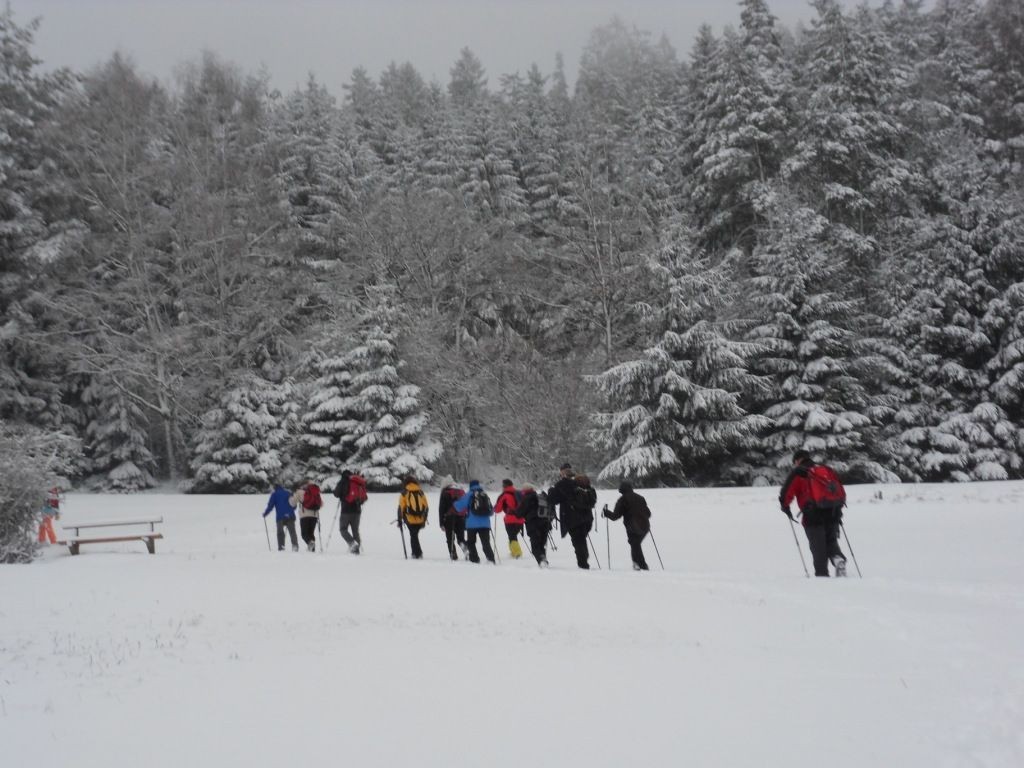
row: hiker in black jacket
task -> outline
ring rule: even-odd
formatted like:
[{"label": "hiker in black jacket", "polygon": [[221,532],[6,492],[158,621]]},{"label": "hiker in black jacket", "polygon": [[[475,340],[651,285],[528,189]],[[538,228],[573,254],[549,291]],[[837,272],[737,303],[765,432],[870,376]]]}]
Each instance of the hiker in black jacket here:
[{"label": "hiker in black jacket", "polygon": [[636,493],[630,483],[624,481],[619,487],[620,497],[616,503],[614,510],[610,511],[605,507],[602,514],[610,520],[617,520],[622,517],[630,548],[634,570],[649,570],[642,549],[642,542],[650,530],[650,510],[644,497]]},{"label": "hiker in black jacket", "polygon": [[564,463],[560,469],[560,478],[548,492],[549,504],[560,505],[559,518],[562,537],[569,536],[572,542],[579,569],[589,569],[588,535],[593,523],[593,508],[596,504],[596,494],[585,475],[576,477],[570,464]]},{"label": "hiker in black jacket", "polygon": [[552,527],[553,517],[550,512],[545,498],[543,513],[541,507],[541,501],[535,489],[529,483],[521,486],[522,498],[517,510],[521,517],[525,519],[525,529],[530,542],[531,552],[541,568],[548,567],[546,553],[546,546]]},{"label": "hiker in black jacket", "polygon": [[350,498],[351,485],[356,482],[362,482],[365,490],[365,483],[359,475],[353,480],[354,474],[346,468],[342,473],[333,493],[340,501],[339,516],[339,525],[340,533],[348,546],[351,553],[359,554],[361,549],[360,524],[362,503]]}]

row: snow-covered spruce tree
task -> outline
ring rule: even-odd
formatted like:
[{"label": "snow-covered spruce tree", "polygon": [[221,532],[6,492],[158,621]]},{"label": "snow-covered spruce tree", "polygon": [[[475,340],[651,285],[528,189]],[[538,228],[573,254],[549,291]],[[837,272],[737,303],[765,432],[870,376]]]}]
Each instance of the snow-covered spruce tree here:
[{"label": "snow-covered spruce tree", "polygon": [[24,424],[16,425],[0,419],[0,465],[5,469],[0,475],[0,564],[26,563],[32,560],[38,549],[36,533],[41,509],[48,489],[55,486],[68,487],[67,477],[75,471],[74,466],[80,457],[81,446],[78,440],[60,432],[44,431]]},{"label": "snow-covered spruce tree", "polygon": [[32,51],[38,21],[22,26],[16,23],[10,3],[0,7],[0,277],[0,417],[44,425],[51,428],[59,427],[71,416],[62,402],[61,380],[65,362],[53,344],[31,343],[34,334],[51,330],[55,315],[39,288],[50,283],[46,266],[66,250],[69,232],[82,227],[68,211],[64,176],[53,167],[53,147],[46,137],[57,107],[72,85],[72,77],[64,69],[45,75]]},{"label": "snow-covered spruce tree", "polygon": [[[1014,396],[1000,385],[1002,369],[1013,379],[1013,294],[1003,303],[986,267],[990,260],[974,247],[983,228],[968,206],[959,206],[959,214],[969,216],[967,221],[956,215],[935,219],[921,240],[916,291],[889,323],[890,334],[907,352],[912,382],[896,415],[894,434],[887,449],[899,460],[899,472],[909,479],[921,481],[1005,479],[1020,472],[1020,428],[1008,416],[1002,405],[1014,406]],[[1001,329],[1008,343],[1003,348],[1009,356],[998,357],[996,339]],[[995,374],[997,385],[992,390],[989,369]]]},{"label": "snow-covered spruce tree", "polygon": [[346,246],[351,235],[349,223],[354,194],[352,188],[354,167],[334,99],[311,75],[305,89],[294,91],[270,117],[270,135],[279,157],[275,180],[280,198],[288,211],[290,222],[301,233],[298,239],[299,255],[330,259],[337,258]]},{"label": "snow-covered spruce tree", "polygon": [[871,403],[867,390],[854,373],[858,357],[870,350],[868,343],[858,338],[855,326],[860,303],[839,293],[845,262],[830,249],[830,229],[828,221],[811,210],[781,199],[768,217],[771,227],[763,244],[754,251],[754,276],[750,282],[750,296],[757,321],[746,337],[767,346],[767,352],[755,360],[755,369],[773,378],[771,391],[757,403],[758,410],[773,421],[758,441],[764,480],[775,481],[790,467],[793,452],[802,447],[821,457],[850,476],[878,480],[897,479],[873,458],[864,440],[864,430],[871,425],[866,412]]},{"label": "snow-covered spruce tree", "polygon": [[275,482],[288,482],[296,478],[286,477],[292,437],[298,424],[298,406],[294,400],[294,391],[290,382],[276,384],[255,376],[245,376],[239,384],[223,394],[219,406],[206,412],[196,436],[191,466],[195,477],[189,490],[198,493],[245,493],[262,492]]},{"label": "snow-covered spruce tree", "polygon": [[153,487],[156,483],[152,473],[156,461],[147,447],[146,418],[141,409],[121,387],[107,377],[97,375],[82,392],[82,400],[86,410],[85,451],[88,464],[88,485],[97,490],[131,492]]},{"label": "snow-covered spruce tree", "polygon": [[661,336],[637,359],[621,363],[592,378],[614,410],[600,415],[597,435],[616,457],[599,472],[600,480],[628,479],[650,483],[678,484],[683,483],[706,484],[747,480],[742,464],[745,451],[769,422],[763,417],[745,412],[739,402],[750,398],[764,384],[747,370],[750,358],[761,349],[758,344],[729,338],[736,329],[719,319],[729,300],[730,277],[726,268],[692,254],[689,237],[683,234],[663,248],[659,260],[651,264],[654,280],[666,287],[667,301],[660,317]]},{"label": "snow-covered spruce tree", "polygon": [[826,218],[832,226],[827,238],[832,244],[832,253],[845,264],[844,280],[865,302],[861,311],[875,311],[872,300],[884,294],[876,288],[883,274],[879,269],[882,255],[877,234],[906,209],[906,190],[915,183],[914,170],[903,156],[908,132],[896,113],[903,92],[888,38],[864,8],[853,17],[845,15],[837,0],[813,0],[818,15],[797,50],[795,146],[783,163],[781,174],[791,189],[795,189],[801,203]]},{"label": "snow-covered spruce tree", "polygon": [[396,288],[382,278],[367,287],[367,305],[359,326],[359,342],[343,359],[350,372],[347,397],[339,398],[338,413],[347,415],[352,421],[347,437],[355,451],[347,460],[347,464],[360,469],[371,486],[378,488],[394,488],[399,486],[404,475],[411,474],[421,481],[429,481],[433,474],[428,465],[442,454],[442,446],[425,433],[429,418],[420,405],[420,387],[403,381],[401,373],[405,363],[399,356],[397,344],[401,311]]},{"label": "snow-covered spruce tree", "polygon": [[317,363],[317,376],[312,386],[312,391],[302,418],[302,431],[299,441],[299,454],[304,459],[307,470],[315,475],[337,474],[344,468],[355,452],[356,430],[360,423],[351,409],[351,362],[348,354],[339,354],[326,357]]},{"label": "snow-covered spruce tree", "polygon": [[[727,32],[709,70],[692,83],[706,90],[696,97],[703,108],[694,116],[702,131],[702,142],[694,149],[692,201],[700,230],[700,241],[712,247],[752,246],[756,237],[758,210],[764,207],[768,184],[778,173],[784,154],[785,142],[792,120],[790,104],[792,86],[775,28],[775,20],[763,0],[743,0],[739,34]],[[706,36],[700,42],[702,52],[710,43]]]}]

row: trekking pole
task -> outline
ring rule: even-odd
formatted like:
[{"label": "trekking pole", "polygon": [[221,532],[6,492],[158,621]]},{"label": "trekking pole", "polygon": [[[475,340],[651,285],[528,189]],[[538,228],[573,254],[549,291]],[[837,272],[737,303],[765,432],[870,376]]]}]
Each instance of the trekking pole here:
[{"label": "trekking pole", "polygon": [[549,545],[552,551],[557,551],[557,547],[550,531],[549,531],[547,535]]},{"label": "trekking pole", "polygon": [[325,546],[329,547],[330,540],[339,518],[341,504],[341,500],[339,499],[333,519],[330,527],[327,541]]},{"label": "trekking pole", "polygon": [[324,544],[322,534],[322,530],[320,516],[318,510],[317,517],[317,539],[319,543],[320,553],[323,553],[324,549]]},{"label": "trekking pole", "polygon": [[499,552],[500,548],[497,543],[497,524],[496,515],[492,515],[492,526],[493,530],[492,539],[492,549],[495,555],[497,564],[500,564],[501,560],[500,554]]},{"label": "trekking pole", "polygon": [[268,547],[268,551],[273,551],[271,545],[269,534],[269,530],[266,519],[266,515],[263,518]]},{"label": "trekking pole", "polygon": [[404,534],[403,524],[402,523],[400,513],[395,522],[399,529],[401,537],[404,557],[407,561],[408,555]]},{"label": "trekking pole", "polygon": [[653,544],[662,569],[664,572],[665,567],[663,562],[655,539],[653,535],[653,530],[649,528],[648,533],[652,540],[652,544]]},{"label": "trekking pole", "polygon": [[794,539],[806,577],[811,578],[799,543],[799,540],[796,533],[795,524],[791,516],[786,515],[790,519],[792,534],[793,532]]},{"label": "trekking pole", "polygon": [[608,569],[612,571],[612,567],[610,553],[610,542],[609,521],[607,515],[608,509],[606,504],[602,511],[602,515],[605,519],[606,535],[606,550]]},{"label": "trekking pole", "polygon": [[859,578],[863,578],[862,574],[847,533],[844,526],[842,522],[840,522],[840,526],[842,531],[852,558],[854,562]]},{"label": "trekking pole", "polygon": [[594,546],[589,531],[587,537],[592,552],[594,556],[595,562],[597,565],[598,569],[601,569],[601,565],[597,554],[596,549]]}]

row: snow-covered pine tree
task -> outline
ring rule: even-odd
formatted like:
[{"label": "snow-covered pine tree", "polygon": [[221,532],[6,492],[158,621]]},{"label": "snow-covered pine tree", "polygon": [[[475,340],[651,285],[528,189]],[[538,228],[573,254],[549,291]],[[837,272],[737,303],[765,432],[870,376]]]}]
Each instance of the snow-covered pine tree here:
[{"label": "snow-covered pine tree", "polygon": [[333,97],[311,75],[304,90],[294,91],[270,117],[271,138],[279,155],[277,172],[275,178],[281,200],[288,207],[290,223],[300,232],[298,256],[336,260],[350,243],[351,213],[354,203],[353,180],[354,172],[353,163]]},{"label": "snow-covered pine tree", "polygon": [[[907,353],[912,383],[896,416],[896,428],[888,449],[900,462],[899,473],[916,481],[1004,479],[1021,473],[1020,425],[1011,420],[1002,405],[1014,406],[1013,398],[998,384],[1004,371],[1012,378],[1015,345],[1013,341],[1014,303],[1012,285],[1003,301],[992,277],[990,255],[977,250],[984,242],[983,233],[999,226],[974,208],[983,198],[969,204],[955,204],[949,216],[936,216],[918,244],[920,254],[916,262],[916,290],[890,322],[890,333]],[[997,353],[1000,332],[1005,340],[1006,357]],[[994,389],[990,378],[990,370],[997,380]]]},{"label": "snow-covered pine tree", "polygon": [[727,269],[693,253],[690,235],[676,228],[651,268],[668,297],[659,318],[660,338],[637,359],[617,364],[592,379],[614,410],[600,415],[597,436],[614,457],[599,473],[600,480],[630,479],[647,483],[703,483],[746,480],[745,452],[769,423],[766,418],[745,412],[739,402],[750,399],[765,384],[748,370],[750,360],[760,349],[759,343],[732,339],[737,324],[724,321],[722,312],[728,304],[732,283]]},{"label": "snow-covered pine tree", "polygon": [[338,473],[344,468],[356,451],[355,442],[359,420],[351,405],[351,362],[348,354],[334,354],[321,359],[317,364],[317,375],[311,387],[312,392],[302,418],[302,433],[299,439],[299,453],[308,471],[314,474],[323,475]]},{"label": "snow-covered pine tree", "polygon": [[420,388],[404,379],[402,371],[405,365],[397,348],[401,311],[396,287],[382,278],[367,287],[367,304],[359,326],[357,345],[342,358],[350,377],[346,383],[349,394],[338,399],[336,412],[348,416],[343,426],[338,424],[346,432],[344,446],[352,446],[355,450],[346,460],[347,465],[360,468],[370,485],[379,488],[398,488],[404,475],[411,475],[422,481],[429,481],[433,474],[428,464],[441,456],[442,446],[427,434],[429,416],[420,406]]},{"label": "snow-covered pine tree", "polygon": [[81,395],[86,411],[86,421],[84,446],[88,469],[87,485],[98,490],[124,492],[132,492],[155,486],[156,482],[152,474],[155,464],[154,457],[147,447],[147,421],[141,409],[120,386],[108,377],[100,375],[93,378]]},{"label": "snow-covered pine tree", "polygon": [[513,141],[506,121],[501,119],[500,102],[486,90],[486,75],[479,60],[468,48],[463,48],[459,59],[451,70],[451,80],[448,87],[457,122],[457,136],[461,139],[458,189],[466,204],[478,213],[484,222],[496,221],[513,225],[523,222],[526,212],[526,204],[513,161]]},{"label": "snow-covered pine tree", "polygon": [[704,93],[695,95],[694,102],[703,106],[693,117],[700,128],[702,140],[693,153],[692,205],[700,231],[700,241],[710,247],[727,250],[737,245],[749,252],[757,238],[759,212],[766,207],[769,184],[779,173],[792,123],[792,85],[775,28],[775,21],[764,0],[743,0],[739,34],[728,31],[717,50],[709,49],[712,44],[706,31],[694,54],[707,70],[696,74],[690,85],[702,88]]},{"label": "snow-covered pine tree", "polygon": [[907,132],[896,111],[903,91],[889,41],[884,30],[863,7],[854,18],[844,14],[837,0],[814,0],[817,17],[802,41],[797,55],[795,146],[783,164],[782,176],[798,193],[801,203],[822,215],[833,225],[827,237],[836,256],[845,263],[848,288],[865,301],[864,311],[879,309],[871,304],[884,293],[879,290],[881,255],[876,233],[906,208],[906,191],[914,177],[914,169],[903,156]]},{"label": "snow-covered pine tree", "polygon": [[61,69],[45,75],[32,51],[38,20],[21,27],[15,20],[10,3],[0,8],[0,276],[0,417],[54,427],[62,425],[70,416],[62,403],[61,380],[65,368],[54,344],[31,344],[34,332],[51,330],[53,317],[37,288],[44,282],[47,267],[67,249],[68,233],[82,224],[67,220],[66,190],[60,189],[65,177],[52,166],[53,145],[46,138],[57,106],[71,86],[71,73]]},{"label": "snow-covered pine tree", "polygon": [[532,235],[540,238],[549,237],[555,226],[565,192],[561,171],[562,142],[554,106],[545,91],[545,78],[535,64],[528,72],[525,80],[517,76],[505,78],[503,84],[511,131],[514,138],[513,154],[524,194],[527,215]]},{"label": "snow-covered pine tree", "polygon": [[863,432],[871,425],[866,412],[872,402],[863,383],[855,375],[857,359],[871,348],[868,342],[858,338],[856,323],[861,304],[841,293],[844,260],[829,248],[830,227],[828,221],[814,211],[794,203],[777,190],[776,203],[770,213],[768,235],[754,251],[754,276],[750,282],[750,297],[757,322],[746,336],[767,346],[768,351],[756,359],[754,369],[773,378],[771,390],[753,406],[774,422],[757,441],[765,480],[778,480],[790,466],[794,450],[805,448],[852,477],[876,480],[896,479],[872,457]]},{"label": "snow-covered pine tree", "polygon": [[287,477],[293,438],[298,424],[298,407],[294,399],[294,388],[290,382],[274,383],[255,375],[245,375],[240,382],[222,395],[219,405],[206,413],[195,437],[192,462],[193,478],[189,491],[199,493],[257,493],[265,491],[275,482],[290,482],[299,478]]}]

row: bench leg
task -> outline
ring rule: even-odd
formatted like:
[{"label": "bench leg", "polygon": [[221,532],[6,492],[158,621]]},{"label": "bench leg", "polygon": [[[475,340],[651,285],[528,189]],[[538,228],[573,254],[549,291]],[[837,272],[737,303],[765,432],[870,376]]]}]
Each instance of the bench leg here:
[{"label": "bench leg", "polygon": [[146,537],[145,541],[149,554],[155,554],[155,539],[150,537]]}]

